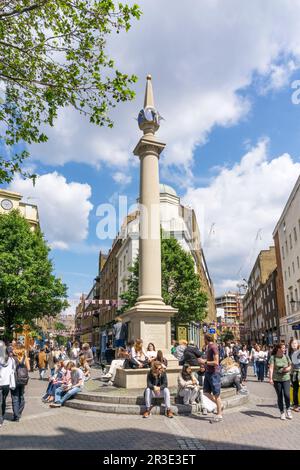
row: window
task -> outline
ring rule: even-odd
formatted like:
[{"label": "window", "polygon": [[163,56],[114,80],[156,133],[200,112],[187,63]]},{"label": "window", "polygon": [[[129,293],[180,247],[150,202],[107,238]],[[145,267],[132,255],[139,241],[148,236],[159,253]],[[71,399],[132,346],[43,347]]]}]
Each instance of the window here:
[{"label": "window", "polygon": [[294,234],[294,241],[297,242],[297,233],[296,228],[295,226],[293,230]]},{"label": "window", "polygon": [[284,246],[281,247],[282,253],[282,258],[285,259]]},{"label": "window", "polygon": [[286,254],[287,252],[288,254],[288,248],[287,241],[285,241]]},{"label": "window", "polygon": [[300,268],[300,263],[299,256],[297,256],[297,267]]},{"label": "window", "polygon": [[295,266],[293,261],[292,263],[292,268],[294,274],[295,272]]},{"label": "window", "polygon": [[285,278],[285,281],[287,281],[287,274],[285,270],[284,274]]},{"label": "window", "polygon": [[290,248],[291,250],[293,246],[292,245],[292,237],[290,233],[289,236]]},{"label": "window", "polygon": [[288,272],[289,278],[291,274],[290,270],[290,267],[288,267]]}]

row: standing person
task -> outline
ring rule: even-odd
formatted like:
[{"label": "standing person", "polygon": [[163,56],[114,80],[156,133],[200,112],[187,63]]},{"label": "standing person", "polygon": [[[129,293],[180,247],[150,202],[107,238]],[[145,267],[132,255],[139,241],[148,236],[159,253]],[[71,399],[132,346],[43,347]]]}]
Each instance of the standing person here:
[{"label": "standing person", "polygon": [[43,380],[47,367],[47,355],[45,351],[45,348],[41,348],[41,349],[38,355],[38,363],[40,380]]},{"label": "standing person", "polygon": [[232,351],[230,342],[226,342],[225,349],[224,347],[225,353],[224,358],[231,357],[232,355]]},{"label": "standing person", "polygon": [[76,342],[78,341],[74,342],[72,347],[70,349],[69,354],[70,360],[71,360],[76,364],[78,363],[80,350],[78,342]]},{"label": "standing person", "polygon": [[[274,385],[278,400],[278,405],[280,412],[280,419],[283,420],[288,419],[292,419],[292,415],[290,407],[290,380],[291,362],[289,358],[285,353],[285,345],[279,344],[274,347],[270,361],[269,376],[269,380],[270,384]],[[285,400],[286,411],[286,415],[284,412],[284,402]]]},{"label": "standing person", "polygon": [[60,345],[59,352],[60,350],[59,355],[59,360],[60,360],[64,361],[68,359],[68,355],[64,346],[62,345],[61,347]]},{"label": "standing person", "polygon": [[178,395],[183,398],[184,405],[193,404],[191,405],[197,404],[196,400],[199,396],[200,389],[198,380],[192,372],[191,366],[188,364],[184,364],[183,368],[178,377]]},{"label": "standing person", "polygon": [[8,353],[8,348],[12,354],[12,347],[7,348],[4,342],[0,340],[0,428],[3,424],[6,407],[6,400],[10,389],[14,389],[16,385],[15,380],[15,362],[11,354]]},{"label": "standing person", "polygon": [[179,361],[179,365],[183,365],[183,358],[184,352],[188,344],[186,340],[179,340],[179,344],[176,349],[176,350],[173,354],[178,360]]},{"label": "standing person", "polygon": [[115,319],[116,323],[113,326],[113,330],[115,343],[115,347],[118,348],[120,347],[125,348],[125,343],[127,336],[127,327],[125,323],[123,323],[123,321],[121,317],[116,317]]},{"label": "standing person", "polygon": [[256,363],[257,357],[257,346],[259,346],[255,343],[252,347],[250,355],[250,359],[252,362],[253,366],[253,370],[254,376],[258,377],[257,376],[257,367]]},{"label": "standing person", "polygon": [[30,365],[25,348],[18,346],[17,349],[8,348],[8,352],[15,362],[16,366],[16,385],[14,389],[12,387],[11,391],[13,414],[13,421],[19,422],[25,406],[25,400],[24,396],[25,392],[25,386],[27,385],[29,376],[28,373],[30,370]]},{"label": "standing person", "polygon": [[29,356],[30,368],[30,372],[34,372],[35,355],[35,346],[33,345],[31,345],[29,351]]},{"label": "standing person", "polygon": [[143,415],[143,418],[148,418],[151,413],[151,402],[153,397],[158,398],[163,397],[167,412],[166,413],[167,418],[173,418],[173,413],[171,410],[170,393],[168,388],[168,384],[167,375],[159,361],[154,361],[150,370],[147,376],[147,387],[145,391],[146,410]]},{"label": "standing person", "polygon": [[238,356],[239,357],[239,361],[241,372],[242,384],[244,385],[247,380],[247,372],[249,361],[249,353],[246,345],[244,344],[243,344]]},{"label": "standing person", "polygon": [[94,361],[97,360],[97,356],[96,352],[97,354],[97,349],[95,345],[93,345],[91,349],[93,354]]},{"label": "standing person", "polygon": [[232,349],[232,355],[235,362],[239,362],[239,350],[240,350],[239,346],[237,342],[233,342]]},{"label": "standing person", "polygon": [[195,344],[194,341],[190,340],[187,347],[185,348],[182,360],[184,364],[188,364],[191,366],[198,366],[199,364],[199,360],[203,355],[203,354]]},{"label": "standing person", "polygon": [[259,346],[257,346],[256,357],[256,365],[257,371],[258,381],[262,382],[264,381],[265,373],[265,367],[267,355],[266,351],[265,351]]},{"label": "standing person", "polygon": [[51,348],[51,349],[48,355],[47,354],[47,359],[48,365],[50,369],[50,375],[53,376],[54,376],[55,372],[55,368],[57,361],[55,354],[55,352],[53,348]]},{"label": "standing person", "polygon": [[205,374],[203,391],[206,397],[215,403],[217,407],[217,412],[215,416],[211,421],[211,423],[214,423],[222,421],[222,410],[223,408],[220,396],[221,390],[221,378],[219,362],[219,358],[218,347],[214,341],[214,337],[212,334],[206,333],[204,337],[207,348],[207,359],[199,359],[200,364],[206,364],[206,370]]},{"label": "standing person", "polygon": [[90,347],[89,343],[84,343],[82,346],[82,354],[84,355],[87,362],[89,366],[92,366],[94,363],[94,358],[93,353]]},{"label": "standing person", "polygon": [[225,344],[223,341],[221,344],[220,342],[219,349],[219,357],[220,363],[225,357]]},{"label": "standing person", "polygon": [[173,356],[176,351],[176,349],[178,345],[177,341],[173,339],[171,343],[171,353]]},{"label": "standing person", "polygon": [[300,355],[300,347],[299,342],[295,339],[292,340],[290,340],[288,351],[288,356],[291,361],[292,367],[290,377],[293,390],[293,406],[292,410],[296,412],[300,412],[298,395],[299,389]]}]

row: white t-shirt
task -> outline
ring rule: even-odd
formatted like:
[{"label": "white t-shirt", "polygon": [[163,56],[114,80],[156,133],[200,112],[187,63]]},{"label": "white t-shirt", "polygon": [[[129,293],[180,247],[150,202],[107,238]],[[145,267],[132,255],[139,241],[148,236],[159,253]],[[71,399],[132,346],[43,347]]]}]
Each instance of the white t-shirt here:
[{"label": "white t-shirt", "polygon": [[13,372],[15,368],[15,362],[13,358],[9,357],[6,366],[1,366],[0,364],[0,386],[5,386],[10,385],[10,376]]},{"label": "white t-shirt", "polygon": [[248,364],[249,360],[249,354],[247,350],[245,351],[240,350],[238,354],[239,356],[240,363],[244,364]]},{"label": "white t-shirt", "polygon": [[155,359],[157,356],[157,351],[147,351],[146,354],[149,359]]}]

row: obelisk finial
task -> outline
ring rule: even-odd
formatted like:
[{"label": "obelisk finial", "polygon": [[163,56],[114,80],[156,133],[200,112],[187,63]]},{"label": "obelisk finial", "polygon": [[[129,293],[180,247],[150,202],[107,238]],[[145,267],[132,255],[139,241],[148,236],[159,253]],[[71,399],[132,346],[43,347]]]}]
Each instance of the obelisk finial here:
[{"label": "obelisk finial", "polygon": [[154,104],[154,100],[152,84],[152,79],[151,75],[147,75],[146,88],[145,92],[144,105],[143,109],[140,112],[138,118],[138,123],[141,130],[146,134],[150,134],[154,135],[159,128],[161,118],[158,112],[155,108]]},{"label": "obelisk finial", "polygon": [[152,78],[150,74],[148,74],[146,78],[147,79],[146,86],[144,102],[144,109],[148,107],[154,108],[154,100],[152,84]]}]

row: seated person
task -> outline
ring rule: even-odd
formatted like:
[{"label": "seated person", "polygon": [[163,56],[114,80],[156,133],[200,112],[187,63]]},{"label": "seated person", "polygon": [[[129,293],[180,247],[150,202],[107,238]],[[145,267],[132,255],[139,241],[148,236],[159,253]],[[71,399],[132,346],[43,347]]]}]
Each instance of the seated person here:
[{"label": "seated person", "polygon": [[157,353],[155,347],[156,346],[152,343],[149,343],[147,348],[146,355],[148,359],[149,363],[156,359]]},{"label": "seated person", "polygon": [[183,403],[186,405],[193,404],[197,404],[196,399],[199,398],[199,391],[200,389],[198,380],[192,372],[191,366],[188,364],[184,364],[181,372],[178,377],[178,395],[183,398]]},{"label": "seated person", "polygon": [[143,342],[141,339],[137,339],[134,344],[134,345],[131,350],[131,362],[132,366],[136,368],[140,368],[149,367],[149,361],[146,353],[143,347]]},{"label": "seated person", "polygon": [[108,383],[108,385],[112,385],[114,381],[116,374],[118,368],[123,368],[125,363],[125,361],[129,356],[128,352],[124,348],[120,347],[117,351],[117,359],[113,360],[110,366],[110,367],[109,371],[101,378],[105,378],[110,379]]},{"label": "seated person", "polygon": [[84,383],[84,375],[82,370],[76,367],[75,362],[69,361],[67,368],[71,371],[71,378],[69,383],[65,384],[55,390],[55,402],[50,404],[50,407],[59,407],[63,405],[67,400],[74,396],[81,391],[82,391]]},{"label": "seated person", "polygon": [[70,371],[68,371],[66,367],[65,369],[64,361],[60,361],[56,364],[55,368],[54,375],[49,377],[49,383],[45,394],[42,398],[43,403],[49,403],[53,401],[54,401],[55,393],[56,389],[63,385],[64,383],[68,383],[70,380]]},{"label": "seated person", "polygon": [[161,363],[163,367],[163,369],[166,369],[168,365],[168,363],[167,359],[163,357],[163,352],[160,350],[158,350],[157,353],[156,360],[160,362],[161,362]]},{"label": "seated person", "polygon": [[158,398],[163,397],[167,412],[166,414],[168,418],[173,418],[173,414],[171,410],[170,395],[168,387],[167,373],[163,369],[162,364],[158,361],[153,361],[149,372],[147,376],[147,387],[145,391],[145,396],[146,410],[143,415],[143,418],[148,418],[151,413],[151,402],[153,397]]},{"label": "seated person", "polygon": [[221,387],[225,388],[226,387],[234,386],[239,394],[245,394],[249,392],[242,388],[241,381],[241,374],[240,369],[238,363],[236,363],[232,357],[227,357],[220,363],[221,369]]},{"label": "seated person", "polygon": [[199,385],[200,385],[202,388],[204,384],[204,380],[206,368],[205,364],[200,364],[199,367],[199,371],[197,372]]},{"label": "seated person", "polygon": [[199,366],[199,361],[197,360],[203,356],[203,354],[199,349],[194,343],[193,341],[189,341],[188,346],[185,348],[183,356],[182,361],[179,362],[180,365],[187,364],[191,366]]},{"label": "seated person", "polygon": [[85,356],[82,354],[80,355],[79,356],[79,366],[78,364],[79,369],[81,369],[84,375],[84,380],[85,382],[89,380],[91,376],[91,369],[87,361]]}]

